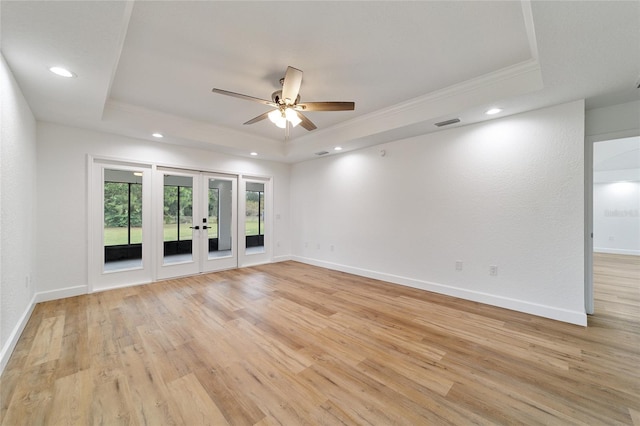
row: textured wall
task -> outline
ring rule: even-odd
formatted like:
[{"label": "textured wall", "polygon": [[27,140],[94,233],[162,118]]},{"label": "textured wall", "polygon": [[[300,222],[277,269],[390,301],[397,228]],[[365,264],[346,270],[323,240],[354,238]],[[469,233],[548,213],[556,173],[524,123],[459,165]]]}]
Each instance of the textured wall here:
[{"label": "textured wall", "polygon": [[34,285],[30,281],[33,276],[35,244],[34,220],[36,201],[35,197],[36,165],[36,125],[34,117],[3,57],[0,63],[1,122],[0,149],[0,192],[1,196],[0,217],[0,344],[2,350],[2,363],[11,343],[12,333],[15,333],[21,319],[29,309],[34,292]]},{"label": "textured wall", "polygon": [[[508,117],[297,164],[292,167],[293,253],[300,260],[532,313],[576,323],[586,323],[584,304],[584,248],[583,244],[584,210],[584,103],[580,101]],[[489,274],[491,264],[499,267],[496,277]],[[464,262],[461,272],[454,269],[457,260]]]}]

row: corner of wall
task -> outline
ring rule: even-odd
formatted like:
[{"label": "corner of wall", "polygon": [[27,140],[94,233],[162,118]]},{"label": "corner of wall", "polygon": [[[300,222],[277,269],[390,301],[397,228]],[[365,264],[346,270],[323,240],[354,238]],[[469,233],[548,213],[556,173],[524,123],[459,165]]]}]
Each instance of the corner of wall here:
[{"label": "corner of wall", "polygon": [[1,135],[0,154],[0,191],[1,195],[0,214],[0,288],[0,371],[5,367],[21,333],[25,326],[34,307],[35,299],[35,287],[32,279],[35,275],[35,217],[37,197],[35,184],[36,166],[36,120],[4,57],[0,54],[0,128]]}]

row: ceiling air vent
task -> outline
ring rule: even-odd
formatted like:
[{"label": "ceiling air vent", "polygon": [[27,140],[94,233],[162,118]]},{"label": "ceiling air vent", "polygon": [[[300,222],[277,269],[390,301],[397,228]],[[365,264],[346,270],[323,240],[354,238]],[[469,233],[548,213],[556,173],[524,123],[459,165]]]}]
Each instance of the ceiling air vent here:
[{"label": "ceiling air vent", "polygon": [[316,152],[315,155],[320,156],[326,155],[330,153],[326,151],[319,151],[321,152]]},{"label": "ceiling air vent", "polygon": [[455,118],[453,119],[452,119],[436,123],[435,122],[435,126],[440,127],[441,127],[457,123],[461,122],[459,118]]}]

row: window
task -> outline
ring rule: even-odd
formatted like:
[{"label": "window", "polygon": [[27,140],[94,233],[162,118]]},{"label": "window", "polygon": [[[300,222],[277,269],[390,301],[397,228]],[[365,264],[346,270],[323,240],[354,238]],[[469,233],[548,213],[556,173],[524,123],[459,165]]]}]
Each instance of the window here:
[{"label": "window", "polygon": [[264,236],[264,191],[258,191],[246,190],[246,208],[245,231],[246,236]]},{"label": "window", "polygon": [[164,185],[164,241],[184,241],[192,239],[192,187],[174,186]]},{"label": "window", "polygon": [[142,244],[142,185],[138,183],[132,183],[110,182],[105,181],[104,190],[104,246]]},{"label": "window", "polygon": [[142,173],[125,170],[104,169],[103,192],[103,233],[104,259],[105,270],[110,271],[141,266],[142,252],[142,220],[143,214],[142,203]]},{"label": "window", "polygon": [[209,197],[208,204],[209,211],[208,214],[208,239],[218,239],[218,232],[219,202],[219,188],[209,188],[208,197]]}]

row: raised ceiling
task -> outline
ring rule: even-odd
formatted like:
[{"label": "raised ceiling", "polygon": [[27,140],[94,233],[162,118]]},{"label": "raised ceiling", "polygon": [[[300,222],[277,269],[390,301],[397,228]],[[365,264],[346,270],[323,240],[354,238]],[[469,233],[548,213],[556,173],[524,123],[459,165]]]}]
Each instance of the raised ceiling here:
[{"label": "raised ceiling", "polygon": [[[462,125],[487,119],[482,113],[490,106],[500,105],[506,115],[582,98],[593,107],[639,99],[635,83],[640,75],[640,2],[476,2],[424,1],[354,2],[311,1],[297,2],[223,2],[149,1],[121,2],[1,1],[2,51],[37,119],[149,139],[155,130],[165,134],[164,142],[202,147],[240,155],[256,150],[264,158],[290,162],[313,158],[313,153],[340,144],[347,150],[437,130],[433,122],[460,116]],[[301,101],[356,101],[355,112],[309,112],[307,116],[319,126],[317,131],[294,128],[290,140],[284,142],[284,132],[266,120],[247,127],[241,124],[269,109],[265,106],[210,93],[213,86],[269,100],[288,64],[304,71]],[[79,76],[66,81],[48,72],[48,67],[61,64]]]}]

